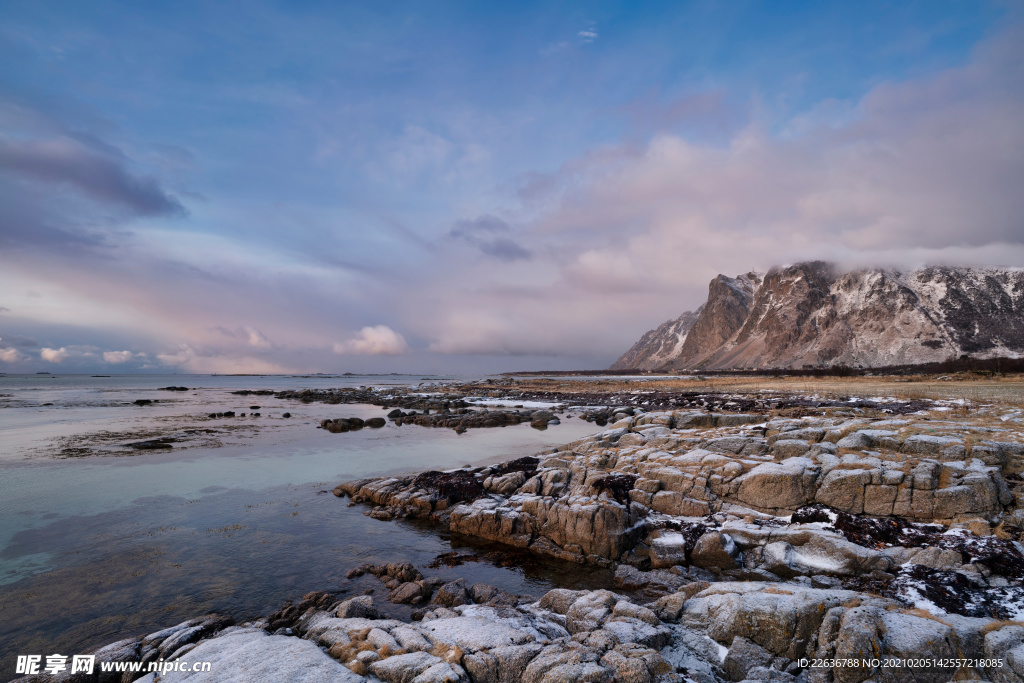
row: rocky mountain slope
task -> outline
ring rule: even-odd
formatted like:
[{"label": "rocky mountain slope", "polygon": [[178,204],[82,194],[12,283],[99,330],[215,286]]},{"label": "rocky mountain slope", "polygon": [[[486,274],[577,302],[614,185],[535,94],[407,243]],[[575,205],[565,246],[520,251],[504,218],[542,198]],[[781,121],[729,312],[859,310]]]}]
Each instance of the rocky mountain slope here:
[{"label": "rocky mountain slope", "polygon": [[667,321],[655,329],[646,332],[634,346],[616,361],[612,368],[617,369],[647,368],[660,367],[668,363],[680,355],[686,338],[703,309],[703,305],[695,311],[684,312],[679,318]]},{"label": "rocky mountain slope", "polygon": [[909,271],[866,269],[844,272],[829,262],[808,262],[773,269],[763,276],[752,272],[732,279],[721,274],[710,283],[708,300],[700,308],[645,334],[611,369],[709,369],[824,366],[843,365],[867,367],[934,362],[968,354],[979,358],[1024,356],[1024,269],[932,266]]}]

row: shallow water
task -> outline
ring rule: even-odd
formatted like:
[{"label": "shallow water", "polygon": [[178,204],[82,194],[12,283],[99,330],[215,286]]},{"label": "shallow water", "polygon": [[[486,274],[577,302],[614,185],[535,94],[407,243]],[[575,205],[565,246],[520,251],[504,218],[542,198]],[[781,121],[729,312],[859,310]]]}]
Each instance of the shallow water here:
[{"label": "shallow water", "polygon": [[[323,417],[376,416],[384,413],[376,406],[307,404],[261,396],[232,396],[233,389],[325,388],[350,385],[417,384],[424,378],[402,377],[290,378],[274,377],[196,377],[178,376],[95,378],[52,376],[0,378],[0,473],[0,671],[6,671],[17,654],[69,652],[162,627],[211,610],[225,611],[240,619],[264,615],[308,591],[382,589],[375,579],[346,582],[344,573],[361,562],[410,561],[420,566],[452,548],[452,539],[428,526],[373,521],[329,492],[339,481],[362,476],[491,462],[538,452],[578,438],[595,428],[573,418],[542,432],[525,425],[471,430],[465,434],[411,425],[335,434],[314,428]],[[483,561],[425,573],[457,575],[536,595],[553,586],[605,580],[571,566],[521,561],[511,568]],[[182,435],[171,451],[134,451],[122,445],[154,433]],[[250,413],[249,405],[260,405],[261,417],[209,420],[206,413],[230,409]],[[157,391],[168,384],[189,386],[189,392]],[[157,404],[140,407],[131,404],[138,398],[157,399]],[[196,425],[219,433],[188,435]],[[61,457],[68,452],[93,454],[85,457]]]}]

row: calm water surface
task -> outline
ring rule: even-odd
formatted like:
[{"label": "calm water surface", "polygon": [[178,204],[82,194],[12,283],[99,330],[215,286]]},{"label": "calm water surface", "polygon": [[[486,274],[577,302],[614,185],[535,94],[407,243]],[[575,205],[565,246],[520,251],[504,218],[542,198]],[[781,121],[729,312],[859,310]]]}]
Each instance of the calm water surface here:
[{"label": "calm water surface", "polygon": [[[409,561],[421,566],[460,543],[428,525],[374,521],[329,492],[339,482],[356,477],[492,462],[534,453],[571,441],[594,430],[593,425],[571,418],[542,432],[523,426],[471,430],[465,434],[410,425],[332,434],[315,428],[323,417],[379,416],[385,413],[377,406],[306,404],[263,396],[235,396],[238,389],[285,389],[430,384],[442,378],[401,376],[330,377],[110,376],[0,376],[0,673],[10,674],[15,654],[75,653],[86,647],[159,628],[214,609],[242,619],[264,615],[310,590],[360,591],[374,587],[382,600],[383,588],[375,579],[345,580],[345,572],[362,562]],[[510,567],[496,554],[493,561],[470,562],[457,568],[424,571],[491,583],[511,591],[538,594],[555,585],[599,585],[608,578],[570,566],[519,558]],[[134,451],[123,444],[156,436],[178,437],[171,451]],[[250,412],[258,404],[261,417],[209,420],[209,412]],[[188,392],[159,391],[169,385],[190,387]],[[157,399],[153,405],[135,406],[136,399]],[[471,550],[480,556],[490,549],[476,546]]]}]

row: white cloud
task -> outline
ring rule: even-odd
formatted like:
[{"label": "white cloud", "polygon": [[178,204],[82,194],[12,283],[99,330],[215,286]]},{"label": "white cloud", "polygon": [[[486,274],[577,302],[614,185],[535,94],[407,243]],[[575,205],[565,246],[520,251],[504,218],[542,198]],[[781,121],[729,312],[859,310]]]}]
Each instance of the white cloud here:
[{"label": "white cloud", "polygon": [[336,354],[368,355],[387,355],[392,356],[404,354],[408,349],[407,343],[403,336],[385,325],[363,327],[354,338],[343,342],[334,344],[333,349]]},{"label": "white cloud", "polygon": [[591,43],[595,41],[599,36],[596,30],[592,28],[588,28],[590,29],[585,29],[578,32],[577,35],[584,43]]},{"label": "white cloud", "polygon": [[277,374],[295,371],[269,360],[214,350],[197,350],[186,344],[181,344],[174,353],[157,354],[157,358],[163,365],[177,368],[197,374],[218,373],[257,374]]},{"label": "white cloud", "polygon": [[136,355],[140,357],[145,357],[144,353],[133,354],[133,352],[126,350],[120,351],[107,351],[103,353],[103,358],[106,363],[113,364],[119,364],[127,362],[133,359]]},{"label": "white cloud", "polygon": [[53,363],[60,363],[67,359],[70,354],[67,348],[63,347],[58,349],[46,348],[41,348],[40,355],[41,359]]},{"label": "white cloud", "polygon": [[259,330],[249,326],[243,328],[247,335],[249,345],[262,350],[269,350],[272,346],[268,339]]},{"label": "white cloud", "polygon": [[56,349],[45,347],[40,350],[40,356],[42,360],[54,363],[60,363],[70,359],[83,360],[96,359],[98,350],[95,346],[81,345],[70,345]]},{"label": "white cloud", "polygon": [[26,358],[16,349],[12,348],[0,348],[0,362],[11,363],[18,363]]},{"label": "white cloud", "polygon": [[[1024,266],[1024,192],[1024,71],[1019,64],[1024,35],[1019,29],[982,48],[969,64],[915,79],[878,85],[838,115],[832,102],[800,115],[779,135],[755,118],[721,144],[665,132],[642,144],[631,142],[600,148],[567,162],[558,173],[526,177],[520,210],[505,213],[535,258],[496,268],[494,264],[464,266],[445,273],[404,320],[439,353],[583,353],[612,358],[626,349],[642,332],[703,302],[710,278],[819,257],[844,263],[914,266],[927,262]],[[501,281],[513,268],[518,282]]]}]

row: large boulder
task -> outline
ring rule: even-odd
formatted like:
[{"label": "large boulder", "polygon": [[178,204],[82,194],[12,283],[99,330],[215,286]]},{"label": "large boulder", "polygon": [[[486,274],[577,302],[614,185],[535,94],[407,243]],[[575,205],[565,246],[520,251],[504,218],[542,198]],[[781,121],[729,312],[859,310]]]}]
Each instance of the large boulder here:
[{"label": "large boulder", "polygon": [[797,659],[806,654],[826,612],[831,608],[853,600],[858,595],[852,591],[803,588],[789,585],[781,586],[757,582],[725,582],[712,585],[685,603],[679,622],[697,630],[705,631],[712,638],[720,643],[731,644],[736,636],[742,636],[776,655]]},{"label": "large boulder", "polygon": [[702,535],[697,541],[691,553],[691,562],[699,567],[706,568],[731,569],[737,566],[736,558],[740,553],[734,541],[727,534],[723,534],[716,531],[711,531]]},{"label": "large boulder", "polygon": [[758,465],[747,473],[737,478],[738,489],[735,497],[743,504],[760,511],[785,514],[793,511],[813,500],[820,469],[810,458],[796,457],[777,463],[765,463]]},{"label": "large boulder", "polygon": [[303,639],[285,636],[273,636],[260,629],[239,629],[232,632],[204,641],[179,659],[188,664],[211,662],[210,670],[193,672],[169,671],[159,679],[171,683],[187,681],[287,681],[295,683],[318,683],[326,680],[355,683],[365,680],[330,657],[312,642]]}]

